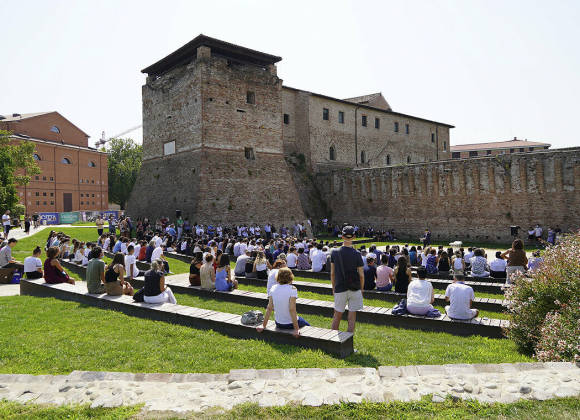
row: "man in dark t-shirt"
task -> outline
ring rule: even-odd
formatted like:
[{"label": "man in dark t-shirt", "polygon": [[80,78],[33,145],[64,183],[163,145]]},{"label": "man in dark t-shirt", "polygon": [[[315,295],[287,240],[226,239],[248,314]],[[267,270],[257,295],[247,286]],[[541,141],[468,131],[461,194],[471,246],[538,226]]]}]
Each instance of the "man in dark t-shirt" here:
[{"label": "man in dark t-shirt", "polygon": [[363,263],[360,253],[352,247],[352,242],[355,236],[355,229],[351,226],[345,226],[342,231],[343,246],[339,249],[332,252],[331,257],[331,280],[334,297],[334,315],[332,323],[332,329],[338,330],[342,316],[348,303],[348,332],[354,332],[356,319],[356,312],[363,309],[363,305],[362,290],[364,287]]},{"label": "man in dark t-shirt", "polygon": [[364,269],[364,290],[371,290],[375,289],[376,285],[376,275],[377,269],[375,265],[375,260],[371,257],[367,257],[367,265]]}]

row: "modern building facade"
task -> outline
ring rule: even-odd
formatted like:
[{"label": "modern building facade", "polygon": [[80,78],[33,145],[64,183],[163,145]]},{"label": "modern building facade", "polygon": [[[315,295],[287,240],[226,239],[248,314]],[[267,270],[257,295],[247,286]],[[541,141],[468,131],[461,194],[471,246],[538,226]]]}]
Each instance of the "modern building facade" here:
[{"label": "modern building facade", "polygon": [[457,145],[451,147],[451,157],[455,159],[486,156],[493,156],[502,154],[523,153],[550,149],[551,144],[547,143],[524,140],[519,140],[515,136],[513,140],[493,142],[480,143]]},{"label": "modern building facade", "polygon": [[16,141],[29,141],[35,144],[34,157],[42,172],[38,175],[34,175],[28,185],[18,189],[21,204],[25,205],[27,214],[42,212],[99,211],[108,209],[107,154],[88,147],[88,135],[57,112],[43,112],[26,114],[12,114],[0,116],[0,129],[12,132],[11,138]]}]

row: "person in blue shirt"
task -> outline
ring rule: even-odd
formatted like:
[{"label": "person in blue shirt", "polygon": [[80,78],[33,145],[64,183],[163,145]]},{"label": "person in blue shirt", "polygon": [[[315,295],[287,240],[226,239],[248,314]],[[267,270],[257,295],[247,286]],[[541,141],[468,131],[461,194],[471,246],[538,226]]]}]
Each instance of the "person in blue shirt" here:
[{"label": "person in blue shirt", "polygon": [[121,238],[118,238],[113,248],[112,252],[115,254],[119,252],[121,252],[121,248],[122,244]]},{"label": "person in blue shirt", "polygon": [[377,269],[375,265],[375,260],[371,257],[367,257],[367,264],[364,268],[364,290],[374,290],[376,286],[376,275]]},{"label": "person in blue shirt", "polygon": [[409,252],[410,264],[413,265],[418,265],[417,260],[417,250],[415,246],[412,246]]}]

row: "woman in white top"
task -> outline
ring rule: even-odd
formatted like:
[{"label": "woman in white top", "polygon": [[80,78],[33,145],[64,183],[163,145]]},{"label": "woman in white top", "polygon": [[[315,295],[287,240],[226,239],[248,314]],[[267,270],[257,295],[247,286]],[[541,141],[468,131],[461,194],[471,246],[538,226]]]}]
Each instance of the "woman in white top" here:
[{"label": "woman in white top", "polygon": [[263,324],[257,327],[257,331],[261,332],[266,328],[272,311],[274,311],[276,327],[280,329],[294,329],[293,333],[294,337],[299,337],[301,328],[310,324],[301,317],[297,316],[296,306],[297,290],[292,284],[294,276],[289,268],[280,268],[277,274],[277,284],[273,286],[269,297],[269,301]]},{"label": "woman in white top", "polygon": [[42,252],[40,247],[37,246],[33,251],[33,255],[25,258],[24,263],[24,272],[27,279],[38,279],[43,277],[42,262],[39,258]]},{"label": "woman in white top", "polygon": [[271,288],[278,283],[276,279],[279,269],[286,267],[288,265],[281,259],[279,259],[274,262],[273,269],[270,270],[268,277],[267,288],[267,293],[269,297],[271,289]]},{"label": "woman in white top", "polygon": [[426,274],[426,270],[423,268],[418,268],[417,273],[419,278],[414,280],[409,284],[407,292],[407,311],[412,314],[417,315],[426,315],[430,310],[434,309],[432,305],[434,301],[434,293],[433,288],[430,282],[425,280]]},{"label": "woman in white top", "polygon": [[76,264],[81,264],[83,260],[84,256],[85,248],[85,244],[84,242],[80,242],[74,256],[73,262],[78,263]]},{"label": "woman in white top", "polygon": [[456,251],[452,261],[453,273],[456,274],[463,274],[465,271],[465,261],[463,257],[461,255],[461,251],[457,250],[459,251]]},{"label": "woman in white top", "polygon": [[253,268],[253,272],[256,272],[256,277],[259,279],[266,280],[268,277],[268,272],[267,270],[272,268],[270,264],[266,258],[263,251],[259,251],[255,260]]},{"label": "woman in white top", "polygon": [[289,252],[286,257],[287,264],[288,268],[292,269],[296,268],[297,262],[298,257],[296,249],[293,245],[291,248],[290,246]]}]

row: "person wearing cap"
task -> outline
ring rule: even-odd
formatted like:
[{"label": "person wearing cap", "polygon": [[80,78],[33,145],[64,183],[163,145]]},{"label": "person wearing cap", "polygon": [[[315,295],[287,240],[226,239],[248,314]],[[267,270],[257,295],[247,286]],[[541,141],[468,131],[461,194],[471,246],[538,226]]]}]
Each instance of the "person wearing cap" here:
[{"label": "person wearing cap", "polygon": [[464,274],[454,274],[454,282],[447,287],[445,294],[445,298],[448,303],[449,301],[451,305],[445,306],[445,310],[448,316],[453,319],[469,320],[477,316],[479,311],[471,308],[472,303],[475,298],[473,288],[464,284]]},{"label": "person wearing cap", "polygon": [[363,303],[362,290],[364,287],[364,281],[363,262],[359,253],[352,247],[352,243],[355,236],[355,229],[351,226],[346,225],[342,230],[343,246],[337,250],[334,250],[331,255],[331,280],[334,299],[334,314],[331,329],[338,330],[343,314],[348,304],[348,332],[354,332],[356,320],[356,312],[363,309]]}]

